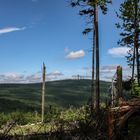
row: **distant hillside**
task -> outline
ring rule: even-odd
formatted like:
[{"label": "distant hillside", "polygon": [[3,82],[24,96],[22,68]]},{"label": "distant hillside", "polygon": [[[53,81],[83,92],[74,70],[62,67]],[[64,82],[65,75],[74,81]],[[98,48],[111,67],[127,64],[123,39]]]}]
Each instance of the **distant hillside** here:
[{"label": "distant hillside", "polygon": [[[47,106],[51,105],[66,108],[72,105],[76,107],[78,107],[87,103],[90,97],[91,93],[90,94],[91,86],[91,80],[60,80],[62,81],[58,81],[48,82],[46,84],[46,98],[45,96],[46,106]],[[9,112],[18,110],[23,111],[31,111],[40,110],[41,98],[41,84],[39,83],[37,84],[0,84],[0,112]],[[102,99],[104,99],[106,95],[107,96],[110,83],[101,81],[101,89]]]}]

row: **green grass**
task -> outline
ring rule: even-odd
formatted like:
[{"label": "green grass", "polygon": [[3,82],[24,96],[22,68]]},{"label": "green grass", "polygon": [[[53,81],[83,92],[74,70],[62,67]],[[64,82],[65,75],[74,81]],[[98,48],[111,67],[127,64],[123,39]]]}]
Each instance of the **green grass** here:
[{"label": "green grass", "polygon": [[[50,105],[62,108],[67,108],[70,106],[79,107],[83,105],[87,104],[91,94],[91,80],[60,80],[62,81],[57,81],[47,82],[46,85],[45,103],[45,107],[49,107]],[[35,84],[0,84],[0,112],[6,112],[23,111],[31,111],[40,110],[41,106],[41,85],[42,84],[39,83]],[[110,83],[101,81],[101,96],[103,101],[106,97],[108,93],[108,89],[110,85]]]}]

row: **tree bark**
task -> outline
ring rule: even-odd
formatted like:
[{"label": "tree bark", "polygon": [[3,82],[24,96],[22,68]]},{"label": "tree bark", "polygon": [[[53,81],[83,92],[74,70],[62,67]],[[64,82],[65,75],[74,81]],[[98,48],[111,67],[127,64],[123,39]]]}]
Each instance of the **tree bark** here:
[{"label": "tree bark", "polygon": [[43,68],[42,81],[43,79],[42,83],[43,81],[42,86],[42,108],[41,121],[43,124],[44,120],[44,114],[45,100],[45,84],[46,72],[46,68],[44,62],[43,64]]},{"label": "tree bark", "polygon": [[134,81],[134,77],[135,65],[135,54],[136,56],[135,52],[135,48],[134,46],[133,54],[133,58],[132,71],[132,83]]},{"label": "tree bark", "polygon": [[94,7],[95,13],[94,17],[95,19],[95,24],[94,22],[95,26],[94,24],[95,28],[95,41],[96,55],[96,83],[95,81],[96,85],[96,110],[98,111],[100,108],[100,83],[99,79],[100,81],[99,75],[100,77],[99,72],[99,39],[98,24],[98,8],[96,3]]},{"label": "tree bark", "polygon": [[[94,61],[95,53],[95,30],[93,26],[93,41],[92,54],[92,77],[91,90],[91,94],[92,98],[91,96],[92,101],[91,99],[91,104],[92,110],[94,108],[95,100],[94,86],[94,82],[95,84],[94,79],[94,63],[95,59]],[[94,23],[95,23],[94,21],[93,25],[94,27]],[[95,18],[94,19],[95,21]]]},{"label": "tree bark", "polygon": [[135,15],[134,28],[135,26],[134,33],[134,47],[136,50],[136,56],[137,70],[137,81],[140,86],[140,74],[139,70],[140,72],[139,67],[139,46],[138,41],[139,37],[138,33],[139,25],[137,17],[138,17],[138,0],[136,0],[135,2],[134,0],[135,10]]}]

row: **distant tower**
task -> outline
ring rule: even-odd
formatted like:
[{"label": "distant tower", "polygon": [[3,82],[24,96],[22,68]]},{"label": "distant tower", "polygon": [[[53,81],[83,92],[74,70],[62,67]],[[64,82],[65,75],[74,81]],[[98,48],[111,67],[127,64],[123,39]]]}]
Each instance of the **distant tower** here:
[{"label": "distant tower", "polygon": [[43,62],[43,67],[42,80],[42,110],[41,114],[42,112],[41,116],[42,115],[41,121],[43,124],[44,120],[44,114],[45,100],[45,87],[46,73],[46,67],[44,63]]},{"label": "distant tower", "polygon": [[80,80],[80,75],[78,73],[77,78],[77,80]]}]

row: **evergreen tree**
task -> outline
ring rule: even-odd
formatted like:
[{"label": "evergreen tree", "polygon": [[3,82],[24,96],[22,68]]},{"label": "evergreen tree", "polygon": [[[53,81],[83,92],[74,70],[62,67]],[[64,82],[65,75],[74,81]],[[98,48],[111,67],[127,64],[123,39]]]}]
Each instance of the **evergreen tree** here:
[{"label": "evergreen tree", "polygon": [[103,14],[106,14],[107,12],[107,3],[109,3],[112,1],[110,0],[71,0],[71,5],[72,7],[79,6],[81,7],[81,10],[79,11],[79,15],[84,16],[86,16],[90,25],[90,26],[86,28],[83,32],[83,34],[88,34],[86,33],[92,32],[93,34],[93,42],[92,65],[92,94],[94,91],[93,85],[94,79],[94,50],[96,53],[96,80],[95,84],[96,90],[96,99],[95,101],[94,99],[94,93],[92,96],[92,105],[94,104],[94,100],[95,102],[96,108],[98,110],[99,110],[100,104],[100,80],[99,75],[100,77],[99,71],[100,67],[99,66],[99,41],[98,24],[98,7],[100,7],[102,11]]},{"label": "evergreen tree", "polygon": [[139,69],[140,62],[139,58],[140,58],[139,50],[140,46],[140,24],[139,26],[140,20],[140,0],[125,0],[121,5],[119,11],[119,15],[117,12],[117,16],[121,19],[121,22],[116,24],[117,26],[117,28],[121,29],[122,32],[120,33],[121,39],[118,43],[118,44],[122,46],[126,46],[130,48],[130,51],[128,52],[128,56],[126,56],[128,64],[129,65],[132,67],[132,82],[134,78],[135,61],[136,61],[137,71],[137,76],[139,85],[140,83],[140,67]]}]

